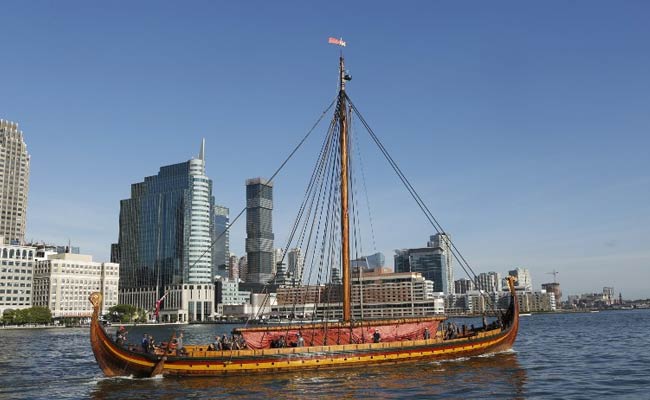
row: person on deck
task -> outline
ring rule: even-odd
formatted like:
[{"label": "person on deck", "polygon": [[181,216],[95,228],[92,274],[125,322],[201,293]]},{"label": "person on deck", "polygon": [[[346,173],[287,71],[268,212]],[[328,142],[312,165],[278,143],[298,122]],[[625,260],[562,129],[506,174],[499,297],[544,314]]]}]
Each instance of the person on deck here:
[{"label": "person on deck", "polygon": [[185,349],[183,347],[183,333],[182,331],[176,339],[176,344],[177,354],[180,355],[184,354],[185,353]]},{"label": "person on deck", "polygon": [[149,344],[148,349],[150,353],[154,354],[156,349],[156,346],[155,341],[152,335],[149,335],[148,338]]},{"label": "person on deck", "polygon": [[124,326],[120,326],[117,332],[116,333],[116,342],[118,345],[122,345],[126,344],[127,340],[127,332]]},{"label": "person on deck", "polygon": [[424,334],[424,339],[426,340],[430,339],[430,332],[428,328],[429,327],[425,327]]},{"label": "person on deck", "polygon": [[232,335],[231,338],[231,348],[234,350],[241,350],[240,342],[238,336],[236,335]]},{"label": "person on deck", "polygon": [[300,333],[298,333],[297,336],[297,347],[303,347],[304,345],[304,339]]},{"label": "person on deck", "polygon": [[147,334],[145,333],[144,332],[143,337],[141,342],[142,350],[145,354],[146,353],[149,351],[149,339]]},{"label": "person on deck", "polygon": [[375,343],[379,343],[381,340],[381,335],[378,329],[375,329],[375,331],[373,335],[373,342]]},{"label": "person on deck", "polygon": [[221,341],[219,336],[215,336],[215,340],[213,344],[213,347],[215,351],[222,350],[222,346]]}]

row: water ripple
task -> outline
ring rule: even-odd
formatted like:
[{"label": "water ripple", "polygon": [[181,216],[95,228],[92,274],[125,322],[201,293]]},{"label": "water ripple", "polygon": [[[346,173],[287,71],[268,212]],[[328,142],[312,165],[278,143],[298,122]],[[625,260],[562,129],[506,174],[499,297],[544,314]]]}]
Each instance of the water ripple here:
[{"label": "water ripple", "polygon": [[[28,330],[0,330],[0,398],[23,399],[74,399],[83,398],[106,399],[165,399],[276,398],[299,399],[309,397],[322,397],[366,399],[442,398],[482,399],[487,398],[510,399],[542,398],[583,399],[608,397],[629,399],[648,398],[647,389],[650,385],[650,343],[646,335],[650,328],[650,311],[631,311],[579,314],[560,314],[536,315],[521,320],[520,334],[513,350],[501,353],[450,361],[371,367],[331,371],[310,371],[224,378],[159,378],[143,379],[102,377],[89,346],[88,329]],[[184,326],[186,342],[205,342],[215,335],[229,331],[233,326],[204,326]],[[160,338],[168,338],[175,327],[137,327],[131,329],[130,337],[140,337],[145,330]]]}]

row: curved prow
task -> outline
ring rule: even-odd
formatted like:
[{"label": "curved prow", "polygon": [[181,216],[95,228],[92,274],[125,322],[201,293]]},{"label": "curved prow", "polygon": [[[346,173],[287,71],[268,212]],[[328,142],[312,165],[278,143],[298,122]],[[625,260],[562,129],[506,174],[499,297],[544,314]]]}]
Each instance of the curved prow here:
[{"label": "curved prow", "polygon": [[106,376],[110,377],[115,376],[127,376],[131,375],[140,376],[150,376],[155,369],[156,363],[144,356],[116,344],[105,331],[99,320],[102,301],[102,294],[98,292],[94,292],[88,297],[93,307],[93,312],[90,327],[90,340],[92,349],[97,362],[100,368]]},{"label": "curved prow", "polygon": [[106,376],[116,376],[120,375],[111,364],[108,354],[110,353],[106,348],[107,339],[110,341],[99,320],[102,301],[102,294],[98,292],[94,292],[88,297],[93,307],[93,312],[90,327],[90,339],[92,349],[98,364]]},{"label": "curved prow", "polygon": [[102,340],[106,334],[99,321],[99,317],[102,300],[102,294],[98,292],[94,292],[88,297],[93,307],[93,312],[90,327],[90,339],[93,352],[99,366],[106,376],[114,376],[118,375],[111,368],[106,358],[106,352]]},{"label": "curved prow", "polygon": [[509,330],[507,343],[508,342],[510,346],[514,343],[518,332],[519,320],[519,306],[517,294],[515,288],[514,281],[515,283],[515,277],[511,276],[506,277],[511,297],[511,301],[508,309],[506,313],[503,317],[504,327],[505,330]]}]

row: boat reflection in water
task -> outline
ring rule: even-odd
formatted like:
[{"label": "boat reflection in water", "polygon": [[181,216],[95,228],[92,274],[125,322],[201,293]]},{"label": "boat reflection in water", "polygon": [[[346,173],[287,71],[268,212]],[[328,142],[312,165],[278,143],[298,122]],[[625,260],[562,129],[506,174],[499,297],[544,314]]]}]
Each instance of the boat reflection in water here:
[{"label": "boat reflection in water", "polygon": [[123,378],[108,378],[100,380],[91,396],[96,399],[119,398],[154,398],[158,399],[191,397],[200,398],[215,398],[235,396],[265,398],[304,396],[360,398],[358,397],[395,398],[413,397],[418,398],[490,398],[495,397],[524,398],[527,375],[525,370],[520,364],[514,351],[450,361],[401,364],[388,368],[380,366],[367,366],[362,369],[323,370],[292,372],[258,375],[231,376],[226,379],[191,378],[139,379],[136,386],[133,379]]}]

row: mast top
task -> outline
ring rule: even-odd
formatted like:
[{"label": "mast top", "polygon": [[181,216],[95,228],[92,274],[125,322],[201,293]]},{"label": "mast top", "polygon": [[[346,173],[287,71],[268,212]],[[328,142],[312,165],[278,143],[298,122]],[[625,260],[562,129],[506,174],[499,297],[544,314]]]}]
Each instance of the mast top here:
[{"label": "mast top", "polygon": [[350,74],[345,70],[344,58],[341,54],[340,58],[339,69],[339,88],[341,92],[345,92],[345,83],[346,81],[350,81],[352,78]]}]

